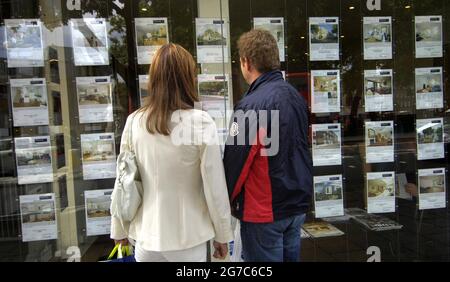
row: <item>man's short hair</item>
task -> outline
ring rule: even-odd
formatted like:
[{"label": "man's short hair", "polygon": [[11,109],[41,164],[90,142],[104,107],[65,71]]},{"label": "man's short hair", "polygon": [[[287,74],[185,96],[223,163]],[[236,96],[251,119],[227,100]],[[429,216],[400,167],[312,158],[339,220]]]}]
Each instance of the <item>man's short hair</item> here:
[{"label": "man's short hair", "polygon": [[271,71],[280,69],[280,65],[279,52],[277,42],[269,31],[257,29],[254,29],[250,31],[243,34],[239,39],[238,44],[239,54],[240,58],[245,58],[249,60],[251,65],[257,70],[261,73],[265,73]]}]

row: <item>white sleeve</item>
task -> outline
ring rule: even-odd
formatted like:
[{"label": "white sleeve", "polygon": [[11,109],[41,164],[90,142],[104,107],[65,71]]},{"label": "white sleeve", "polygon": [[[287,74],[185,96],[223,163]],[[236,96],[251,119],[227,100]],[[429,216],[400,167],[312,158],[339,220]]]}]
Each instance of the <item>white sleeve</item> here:
[{"label": "white sleeve", "polygon": [[201,170],[204,192],[209,212],[215,231],[215,238],[214,240],[220,243],[227,243],[233,240],[233,234],[231,226],[231,212],[228,193],[225,176],[223,162],[221,155],[219,140],[215,124],[213,120],[209,116],[204,121],[203,143],[201,149]]}]

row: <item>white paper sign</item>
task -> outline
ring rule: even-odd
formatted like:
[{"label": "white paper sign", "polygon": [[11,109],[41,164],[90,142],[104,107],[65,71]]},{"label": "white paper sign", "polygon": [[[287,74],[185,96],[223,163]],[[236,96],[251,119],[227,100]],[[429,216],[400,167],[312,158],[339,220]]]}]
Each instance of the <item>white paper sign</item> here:
[{"label": "white paper sign", "polygon": [[198,77],[198,84],[199,94],[203,102],[204,101],[218,100],[222,101],[229,98],[229,75],[227,74],[224,75],[220,74],[199,74]]},{"label": "white paper sign", "polygon": [[6,44],[8,64],[8,68],[29,67],[40,67],[44,66],[44,53],[42,35],[42,22],[38,19],[5,19]]},{"label": "white paper sign", "polygon": [[418,170],[419,196],[419,210],[431,209],[442,208],[446,208],[446,191],[445,172],[445,168],[436,168],[434,169],[424,169]]},{"label": "white paper sign", "polygon": [[340,216],[344,216],[343,190],[342,175],[329,175],[325,176],[314,176],[314,193],[315,213],[315,217],[319,218]]},{"label": "white paper sign", "polygon": [[365,112],[372,112],[393,111],[393,81],[392,70],[387,69],[385,70],[367,70],[363,73],[365,73],[364,85],[365,89]]},{"label": "white paper sign", "polygon": [[49,125],[48,105],[46,80],[44,78],[38,79],[33,78],[33,79],[10,79],[11,94],[14,122],[14,127],[27,126]]},{"label": "white paper sign", "polygon": [[395,212],[395,172],[375,172],[367,173],[367,209],[368,213],[388,213]]},{"label": "white paper sign", "polygon": [[392,17],[364,17],[363,24],[364,55],[364,60],[375,60],[392,59]]},{"label": "white paper sign", "polygon": [[109,65],[108,42],[106,20],[103,18],[85,18],[81,19],[70,19],[70,25],[72,33],[72,38],[75,66],[82,66]]},{"label": "white paper sign", "polygon": [[197,63],[221,63],[223,62],[228,63],[229,52],[227,43],[228,33],[228,26],[226,22],[220,19],[202,18],[196,18],[196,32],[197,54]]},{"label": "white paper sign", "polygon": [[442,16],[415,16],[415,31],[416,53],[416,58],[439,58],[443,56],[443,39],[442,20]]},{"label": "white paper sign", "polygon": [[85,198],[86,224],[86,232],[87,236],[92,236],[99,235],[110,234],[111,222],[110,206],[111,202],[111,196],[113,189],[103,189],[101,190],[90,190],[84,192]]},{"label": "white paper sign", "polygon": [[17,168],[18,185],[28,184],[53,182],[53,177],[52,156],[50,138],[49,136],[37,136],[35,137],[25,137],[15,138],[15,149]]},{"label": "white paper sign", "polygon": [[342,165],[341,144],[341,124],[312,124],[312,143],[313,165],[316,166]]},{"label": "white paper sign", "polygon": [[116,177],[116,157],[115,146],[114,133],[98,133],[94,134],[82,134],[81,137],[82,166],[83,170],[83,180],[88,180],[114,178]]},{"label": "white paper sign", "polygon": [[138,64],[142,64],[146,65],[151,63],[153,59],[154,55],[159,48],[169,42],[169,34],[168,29],[167,18],[135,18],[135,32],[136,36],[137,56]]},{"label": "white paper sign", "polygon": [[443,124],[444,123],[443,118],[437,118],[433,119],[420,119],[416,120],[417,142],[417,154],[418,160],[440,159],[445,157],[444,139]]},{"label": "white paper sign", "polygon": [[99,77],[76,77],[80,124],[88,123],[92,123],[113,122],[113,116],[112,89],[111,78],[108,76],[103,76]]},{"label": "white paper sign", "polygon": [[139,75],[139,90],[140,100],[140,104],[142,107],[145,103],[146,97],[148,97],[148,93],[149,77],[148,75]]},{"label": "white paper sign", "polygon": [[278,18],[254,18],[254,29],[260,29],[269,31],[274,37],[276,39],[279,51],[280,61],[280,62],[284,62],[285,60],[285,46],[284,23],[284,18],[280,17]]},{"label": "white paper sign", "polygon": [[394,162],[394,132],[393,121],[376,121],[374,122],[366,122],[365,125],[366,154],[366,163],[377,163]]},{"label": "white paper sign", "polygon": [[444,98],[443,91],[443,71],[441,66],[436,68],[418,68],[415,70],[416,84],[416,109],[428,109],[443,108],[443,102]]},{"label": "white paper sign", "polygon": [[341,108],[340,88],[340,70],[312,70],[311,73],[312,93],[311,104],[312,109],[312,113],[321,113],[340,112]]},{"label": "white paper sign", "polygon": [[55,209],[56,205],[54,192],[49,194],[25,195],[19,197],[21,217],[22,235],[22,241],[26,242],[48,240],[56,239],[58,238],[56,214]]},{"label": "white paper sign", "polygon": [[339,60],[339,17],[332,17],[328,18],[324,17],[310,17],[309,20],[309,32],[310,46],[310,61],[324,61]]},{"label": "white paper sign", "polygon": [[202,109],[208,113],[212,117],[216,124],[219,133],[225,132],[227,129],[226,112],[231,106],[229,102],[230,90],[230,84],[229,75],[209,74],[202,74],[198,76],[198,91],[202,104]]}]

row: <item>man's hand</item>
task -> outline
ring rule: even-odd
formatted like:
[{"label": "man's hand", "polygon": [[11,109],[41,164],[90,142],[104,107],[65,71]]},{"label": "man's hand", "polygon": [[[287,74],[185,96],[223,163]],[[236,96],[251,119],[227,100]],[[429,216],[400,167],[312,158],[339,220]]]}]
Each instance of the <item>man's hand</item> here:
[{"label": "man's hand", "polygon": [[223,260],[224,259],[225,259],[228,253],[228,246],[225,242],[225,244],[214,241],[213,245],[215,250],[214,255],[213,253],[214,258]]},{"label": "man's hand", "polygon": [[113,240],[115,241],[115,245],[120,244],[123,246],[127,246],[129,243],[128,239],[124,238],[126,239],[117,240]]}]

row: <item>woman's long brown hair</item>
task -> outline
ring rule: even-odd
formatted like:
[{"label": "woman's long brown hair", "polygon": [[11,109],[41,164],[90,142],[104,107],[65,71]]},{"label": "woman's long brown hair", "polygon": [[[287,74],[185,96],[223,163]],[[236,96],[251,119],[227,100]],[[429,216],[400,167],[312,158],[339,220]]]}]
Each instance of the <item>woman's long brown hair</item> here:
[{"label": "woman's long brown hair", "polygon": [[170,119],[173,112],[179,110],[193,109],[195,102],[198,102],[198,94],[196,88],[196,64],[191,54],[178,44],[170,43],[162,46],[155,54],[149,72],[148,96],[144,105],[140,110],[147,113],[146,127],[148,132],[152,134],[158,133],[164,135],[170,135]]}]

